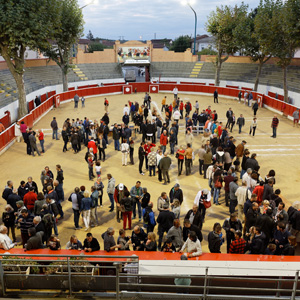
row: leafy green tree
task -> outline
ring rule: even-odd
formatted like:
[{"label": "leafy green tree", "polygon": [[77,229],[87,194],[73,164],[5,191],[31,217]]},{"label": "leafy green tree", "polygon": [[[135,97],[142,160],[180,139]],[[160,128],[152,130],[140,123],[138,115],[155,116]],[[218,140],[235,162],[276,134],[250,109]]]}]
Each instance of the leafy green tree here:
[{"label": "leafy green tree", "polygon": [[[255,33],[260,44],[264,52],[272,53],[273,56],[277,57],[277,65],[281,67],[283,72],[284,101],[288,102],[287,68],[290,64],[296,50],[300,45],[300,26],[299,22],[300,8],[300,4],[299,0],[288,0],[284,3],[279,0],[274,1],[270,0],[265,0],[260,3],[257,16],[255,19]],[[268,31],[265,30],[267,24]]]},{"label": "leafy green tree", "polygon": [[[216,69],[215,78],[215,85],[219,87],[220,81],[220,73],[222,65],[229,57],[229,55],[232,55],[238,51],[239,47],[236,39],[233,33],[234,30],[241,20],[247,13],[248,6],[242,3],[240,6],[235,5],[234,7],[226,6],[217,7],[216,11],[212,12],[208,18],[206,26],[207,31],[215,37],[215,42],[216,48],[218,52],[216,59],[214,63]],[[225,57],[222,56],[225,55]]]},{"label": "leafy green tree", "polygon": [[[255,81],[254,87],[254,91],[257,91],[260,77],[263,65],[272,57],[271,53],[262,48],[259,42],[255,33],[255,27],[254,23],[259,9],[254,9],[248,14],[243,17],[237,25],[233,32],[238,44],[240,49],[245,55],[249,56],[253,62],[258,62],[258,68]],[[264,23],[265,26],[265,30],[269,30],[268,23]]]},{"label": "leafy green tree", "polygon": [[20,118],[27,114],[27,108],[25,87],[24,80],[25,50],[28,48],[35,50],[45,47],[49,44],[49,39],[53,38],[54,32],[54,27],[58,27],[59,20],[58,16],[59,12],[59,0],[0,0],[0,52],[7,64],[9,69],[15,80],[18,89],[19,101],[19,107],[18,114]]},{"label": "leafy green tree", "polygon": [[197,53],[199,55],[217,55],[218,52],[210,48],[206,48],[202,50]]},{"label": "leafy green tree", "polygon": [[86,37],[88,40],[93,41],[94,39],[94,37],[90,29],[89,32]]},{"label": "leafy green tree", "polygon": [[94,43],[89,44],[88,48],[88,52],[91,53],[93,53],[95,51],[103,51],[105,47],[104,46],[103,44],[98,42],[94,42]]},{"label": "leafy green tree", "polygon": [[177,52],[185,52],[186,50],[187,49],[191,47],[191,37],[187,35],[183,36],[181,36],[174,40],[174,42],[173,42],[170,50]]},{"label": "leafy green tree", "polygon": [[74,46],[83,33],[83,26],[84,22],[83,19],[82,10],[79,8],[77,0],[61,0],[60,3],[59,20],[60,18],[60,26],[56,27],[55,33],[52,46],[43,49],[46,55],[51,59],[57,63],[60,68],[62,72],[63,84],[63,90],[66,91],[68,90],[68,80],[67,75],[69,71],[72,66],[72,50]]}]

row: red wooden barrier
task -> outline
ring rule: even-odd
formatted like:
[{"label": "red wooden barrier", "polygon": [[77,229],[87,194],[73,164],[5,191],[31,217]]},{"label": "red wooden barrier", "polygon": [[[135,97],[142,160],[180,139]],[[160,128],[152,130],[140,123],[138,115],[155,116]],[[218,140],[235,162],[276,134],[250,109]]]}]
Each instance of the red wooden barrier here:
[{"label": "red wooden barrier", "polygon": [[4,117],[1,118],[0,121],[4,126],[6,128],[8,128],[11,124],[11,119],[10,112],[8,111],[6,111]]},{"label": "red wooden barrier", "polygon": [[243,87],[240,89],[248,91],[252,91],[252,88]]},{"label": "red wooden barrier", "polygon": [[231,88],[239,89],[239,86],[226,85],[226,87]]},{"label": "red wooden barrier", "polygon": [[75,90],[75,87],[69,87],[68,90],[71,91]]}]

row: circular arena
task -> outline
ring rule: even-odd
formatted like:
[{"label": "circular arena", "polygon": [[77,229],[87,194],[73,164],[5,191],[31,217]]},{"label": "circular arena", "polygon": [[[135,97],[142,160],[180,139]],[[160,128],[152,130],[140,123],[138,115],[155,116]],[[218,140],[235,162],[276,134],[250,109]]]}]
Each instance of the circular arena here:
[{"label": "circular arena", "polygon": [[[23,212],[16,216],[16,244],[13,248],[0,250],[2,254],[17,255],[26,267],[26,258],[35,262],[40,271],[33,273],[34,266],[26,273],[16,272],[23,286],[13,283],[13,276],[7,275],[7,261],[17,270],[12,258],[2,256],[2,286],[7,295],[15,295],[14,289],[61,290],[71,294],[80,291],[88,296],[97,293],[119,297],[122,290],[129,298],[139,291],[147,298],[153,292],[161,292],[166,297],[177,297],[187,292],[194,295],[206,295],[208,287],[218,294],[230,283],[230,292],[234,297],[242,293],[247,276],[253,280],[245,294],[252,295],[251,287],[261,286],[260,295],[268,297],[296,295],[298,291],[299,248],[297,222],[292,216],[292,209],[298,210],[299,178],[299,128],[293,121],[293,114],[297,107],[297,85],[293,91],[294,105],[283,102],[274,74],[274,86],[266,80],[258,92],[251,91],[252,78],[243,77],[246,68],[253,68],[252,64],[231,63],[225,64],[221,87],[215,87],[209,62],[201,62],[201,70],[196,78],[190,76],[198,62],[154,62],[144,67],[149,77],[138,74],[137,79],[144,82],[125,83],[119,63],[78,63],[71,72],[69,92],[62,92],[56,66],[29,66],[35,62],[29,61],[26,69],[29,113],[15,124],[17,112],[13,96],[8,96],[2,110],[5,129],[1,134],[1,181],[3,188],[3,198],[0,204],[1,212],[5,213],[7,203],[13,203],[17,198],[8,201],[5,191],[15,188],[20,196],[19,184],[24,180],[29,192],[31,176],[43,198],[38,200],[29,199],[29,215],[35,212],[33,201],[43,201],[54,190],[64,189],[62,198],[50,197],[45,208],[53,216],[57,226],[43,243],[46,249],[26,250],[27,238],[22,234]],[[150,196],[145,207],[152,202],[155,224],[152,237],[146,234],[150,221],[139,214],[137,202],[132,202],[130,211],[136,206],[136,215],[127,212],[116,195],[113,210],[108,191],[109,182],[108,173],[114,178],[113,193],[125,190],[131,191],[139,180],[141,188],[146,188],[141,195],[141,203],[147,192]],[[97,160],[101,165],[102,205],[99,197],[96,207],[77,206],[72,195],[76,187],[86,187],[81,199],[89,198],[98,176],[95,169]],[[100,243],[100,251],[92,251],[83,246],[83,251],[65,250],[73,234],[83,245],[88,232]],[[166,157],[170,157],[169,182],[160,177],[163,146],[163,128],[163,124],[168,122],[166,140]],[[33,156],[28,150],[27,136],[22,135],[16,128],[23,122],[31,132],[36,132],[38,152]],[[180,222],[181,244],[173,253],[163,252],[167,241],[174,244],[178,236],[167,233],[174,224]],[[125,224],[125,237],[129,238],[129,252],[119,248],[119,230],[123,228],[124,214],[132,219],[131,228]],[[201,241],[200,253],[181,248],[187,240],[193,238],[190,222],[199,233],[194,239]],[[243,158],[246,148],[252,160],[253,153],[259,166],[249,170],[249,177],[241,177],[242,169],[247,176]],[[229,246],[238,236],[235,231],[240,231],[245,241],[243,252],[229,252]],[[241,195],[230,196],[228,178],[231,165]],[[142,146],[144,152],[153,154],[154,162],[144,159],[139,170],[141,158],[140,146],[143,141],[151,141],[151,151]],[[259,213],[253,222],[244,207],[247,200],[248,209],[253,207],[250,199],[257,204]],[[105,159],[100,159],[98,145],[106,132],[108,141],[105,150]],[[179,209],[170,195],[178,185],[182,192]],[[210,204],[205,213],[197,195],[211,195]],[[264,244],[257,251],[252,240],[262,232],[265,237]],[[86,269],[70,276],[73,256],[79,256],[77,268]],[[5,88],[10,85],[7,70],[1,70],[0,76]],[[34,287],[34,281],[50,274],[49,285],[42,282],[40,287]],[[53,172],[53,181],[40,176],[47,166]],[[204,152],[213,152],[209,162],[204,164],[206,172],[201,168]],[[178,151],[184,154],[182,172],[178,172]],[[54,183],[60,170],[57,165],[63,170],[63,179],[58,188]],[[139,247],[133,239],[141,241],[137,230],[145,232],[144,240]],[[284,203],[285,219],[279,217],[278,205]],[[271,127],[276,116],[279,122],[275,137]],[[90,125],[82,128],[83,137],[77,142],[78,131],[85,122]],[[237,158],[235,148],[244,142],[242,154]],[[44,152],[38,140],[39,131],[44,135]],[[295,240],[288,241],[289,234],[283,238],[282,230],[295,235]],[[104,117],[106,113],[109,118],[107,133],[101,126],[107,121]],[[124,126],[124,114],[128,107],[129,122]],[[252,199],[256,186],[261,186],[260,194]],[[88,144],[93,147],[92,139],[97,143],[90,157]],[[66,266],[54,265],[57,258],[66,262]],[[118,139],[114,135],[114,124],[120,127]],[[173,127],[177,128],[177,144],[172,137]],[[291,249],[293,256],[284,256],[283,249]],[[141,108],[131,114],[130,103]],[[177,124],[174,111],[183,113]],[[53,124],[54,117],[58,126],[56,139]],[[255,116],[257,124],[254,136],[253,132],[253,120]],[[115,149],[115,140],[119,141],[121,152]],[[278,68],[271,65],[266,67],[276,73]],[[204,109],[206,117],[205,122],[199,117]],[[42,100],[37,106],[33,100],[36,96]],[[259,106],[255,115],[252,107],[256,102]],[[130,129],[130,142],[125,132],[125,127]],[[247,100],[245,94],[252,93],[253,99]],[[174,295],[173,284],[181,285],[175,289],[178,296]],[[78,81],[79,74],[84,74],[86,79]],[[85,61],[83,52],[76,58]],[[251,232],[250,227],[259,227],[257,232]],[[139,124],[135,116],[140,114],[142,120]],[[79,214],[79,224],[75,220],[76,210]],[[58,213],[50,206],[54,202],[57,207]],[[144,128],[142,124],[146,119],[150,124]],[[128,148],[127,162],[122,160]],[[160,199],[164,191],[167,195],[167,199]],[[162,105],[173,107],[166,110],[162,110]],[[89,176],[89,165],[93,173],[95,177]],[[71,126],[65,139],[66,126]],[[188,273],[192,284],[185,281]],[[235,227],[238,218],[241,228]],[[278,227],[279,223],[284,224],[283,230]],[[95,221],[89,214],[98,216]],[[51,260],[55,267],[48,267]],[[40,210],[41,222],[45,222]],[[189,273],[182,269],[190,267]],[[144,111],[149,106],[148,116]],[[98,159],[93,159],[96,151]],[[133,154],[130,160],[130,147]]]}]

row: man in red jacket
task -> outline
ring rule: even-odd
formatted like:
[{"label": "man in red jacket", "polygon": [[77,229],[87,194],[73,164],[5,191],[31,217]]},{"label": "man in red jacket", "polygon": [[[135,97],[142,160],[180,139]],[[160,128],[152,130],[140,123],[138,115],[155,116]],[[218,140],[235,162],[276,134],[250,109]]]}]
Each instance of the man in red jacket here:
[{"label": "man in red jacket", "polygon": [[96,162],[97,160],[97,146],[95,142],[93,136],[88,143],[88,149],[93,148],[93,152],[95,159]]},{"label": "man in red jacket", "polygon": [[180,102],[179,108],[181,116],[181,119],[183,119],[183,115],[184,105],[182,99]]},{"label": "man in red jacket", "polygon": [[168,131],[164,130],[160,137],[160,143],[163,154],[164,154],[164,153],[166,150],[166,146],[168,143],[168,139],[167,132]]},{"label": "man in red jacket", "polygon": [[34,189],[35,188],[31,187],[29,188],[29,192],[25,194],[23,199],[24,203],[24,204],[30,212],[33,212],[34,208],[34,204],[37,199],[37,195],[34,191]]}]

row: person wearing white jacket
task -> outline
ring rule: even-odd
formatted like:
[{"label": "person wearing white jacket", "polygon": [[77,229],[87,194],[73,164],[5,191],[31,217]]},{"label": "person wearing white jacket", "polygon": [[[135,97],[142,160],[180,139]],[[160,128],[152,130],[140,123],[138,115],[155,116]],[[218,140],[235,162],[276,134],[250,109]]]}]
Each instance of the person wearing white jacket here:
[{"label": "person wearing white jacket", "polygon": [[203,221],[204,221],[206,212],[206,208],[204,204],[204,201],[209,202],[211,201],[211,193],[209,190],[205,189],[203,189],[198,192],[194,200],[194,204],[198,206],[198,209],[202,216]]},{"label": "person wearing white jacket", "polygon": [[237,204],[238,212],[238,219],[243,220],[243,213],[244,205],[247,200],[251,198],[251,191],[247,188],[247,184],[246,182],[242,182],[242,186],[237,189],[235,193],[236,198],[237,196],[238,206]]},{"label": "person wearing white jacket", "polygon": [[184,244],[179,252],[182,253],[186,250],[187,254],[186,253],[187,257],[194,257],[202,255],[202,251],[201,244],[195,232],[193,231],[191,231],[188,238]]},{"label": "person wearing white jacket", "polygon": [[129,146],[125,139],[124,139],[122,144],[121,145],[122,161],[122,166],[127,166],[127,161],[129,150]]}]

